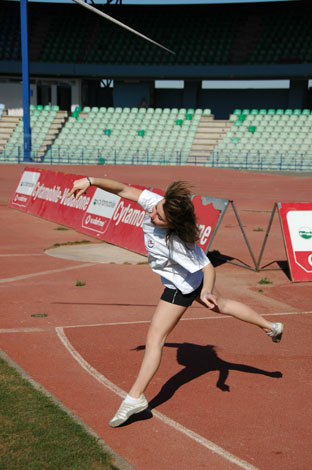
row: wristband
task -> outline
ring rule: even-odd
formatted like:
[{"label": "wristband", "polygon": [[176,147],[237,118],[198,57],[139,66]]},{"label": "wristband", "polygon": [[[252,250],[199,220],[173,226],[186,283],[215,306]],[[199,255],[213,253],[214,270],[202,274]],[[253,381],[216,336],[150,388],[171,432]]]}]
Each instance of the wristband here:
[{"label": "wristband", "polygon": [[93,186],[92,185],[91,181],[89,177],[86,177],[86,179],[87,179],[89,183],[89,187]]}]

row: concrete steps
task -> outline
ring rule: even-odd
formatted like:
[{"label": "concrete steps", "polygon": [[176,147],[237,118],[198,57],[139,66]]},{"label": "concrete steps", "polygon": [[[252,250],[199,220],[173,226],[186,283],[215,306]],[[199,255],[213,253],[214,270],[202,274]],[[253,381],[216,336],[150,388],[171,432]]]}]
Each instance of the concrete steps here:
[{"label": "concrete steps", "polygon": [[65,122],[68,117],[68,115],[67,111],[57,111],[56,115],[42,144],[38,152],[37,156],[39,160],[43,160],[42,159],[47,151],[47,150],[53,143],[57,136],[61,130]]},{"label": "concrete steps", "polygon": [[193,142],[192,147],[188,161],[188,164],[201,163],[206,163],[213,151],[216,147],[220,141],[222,141],[229,130],[232,126],[233,122],[226,120],[215,120],[212,114],[211,116],[202,116],[198,126],[196,134]]},{"label": "concrete steps", "polygon": [[9,139],[16,128],[20,118],[19,116],[8,116],[6,111],[5,110],[0,120],[0,153],[4,149]]}]

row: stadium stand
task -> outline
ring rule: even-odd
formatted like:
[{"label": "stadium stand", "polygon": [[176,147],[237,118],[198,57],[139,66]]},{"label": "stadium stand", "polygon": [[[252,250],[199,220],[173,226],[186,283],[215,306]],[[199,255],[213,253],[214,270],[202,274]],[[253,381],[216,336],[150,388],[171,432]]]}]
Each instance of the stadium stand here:
[{"label": "stadium stand", "polygon": [[[100,164],[199,165],[214,167],[267,170],[309,170],[312,165],[312,113],[307,109],[267,109],[235,109],[228,120],[215,120],[210,109],[147,108],[91,107],[77,108],[70,116],[56,107],[46,106],[31,106],[31,125],[33,141],[32,154],[33,160],[39,162],[70,164],[80,163]],[[23,119],[17,111],[9,114],[5,109],[0,120],[0,160],[16,162],[22,154],[23,143],[22,139]]]},{"label": "stadium stand", "polygon": [[[301,0],[300,7],[294,8],[291,2],[283,2],[282,7],[271,2],[264,10],[262,5],[242,5],[238,8],[234,6],[212,5],[180,6],[168,5],[164,6],[106,5],[97,7],[122,22],[176,51],[176,56],[172,56],[109,22],[103,28],[103,20],[95,15],[83,12],[77,5],[58,5],[57,9],[51,4],[36,5],[29,3],[29,28],[32,32],[30,40],[29,59],[36,62],[97,64],[140,64],[195,65],[212,64],[216,65],[235,64],[282,64],[311,63],[312,18],[308,13],[306,3]],[[21,61],[20,43],[19,6],[17,2],[2,1],[0,12],[0,60]]]},{"label": "stadium stand", "polygon": [[[33,143],[32,147],[31,156],[35,161],[42,161],[46,152],[48,146],[52,143],[60,129],[65,119],[67,112],[59,110],[58,106],[44,106],[39,105],[36,107],[32,105],[30,111],[31,127],[31,131]],[[0,153],[7,159],[15,162],[17,157],[22,154],[23,144],[23,124],[22,109],[17,109],[13,110],[8,110],[1,115],[0,122]]]},{"label": "stadium stand", "polygon": [[[302,166],[311,164],[312,153],[311,148],[312,140],[311,136],[312,126],[312,115],[308,109],[301,110],[299,109],[292,110],[272,109],[267,110],[247,109],[242,110],[236,109],[230,117],[230,121],[234,123],[226,135],[223,141],[219,143],[215,150],[222,156],[226,155],[230,156],[231,165],[243,167],[244,163],[249,167],[259,167],[262,169],[271,169],[296,165]],[[247,157],[250,161],[245,163]],[[222,164],[226,165],[225,160]]]},{"label": "stadium stand", "polygon": [[[170,161],[184,163],[188,161],[194,138],[201,118],[202,110],[169,108],[162,109],[158,108],[124,108],[86,107],[79,111],[75,111],[68,120],[50,148],[48,154],[51,159],[55,155],[60,155],[72,162],[82,158],[87,162],[97,158],[108,163],[170,163]],[[210,113],[210,109],[205,111]]]},{"label": "stadium stand", "polygon": [[[0,104],[0,155],[7,155],[4,151],[6,145],[8,141],[11,137],[14,132],[15,129],[18,124],[20,117],[18,116],[9,116],[4,104]],[[14,157],[12,157],[16,160],[14,155]]]},{"label": "stadium stand", "polygon": [[[32,103],[61,103],[63,111],[53,105],[31,105],[30,114],[32,142],[31,159],[37,162],[64,163],[135,164],[195,164],[250,169],[311,169],[311,97],[308,85],[312,63],[312,18],[309,12],[310,2],[270,2],[266,4],[212,5],[169,5],[162,6],[112,5],[96,6],[110,15],[177,52],[172,55],[83,9],[74,4],[58,5],[28,2],[30,71],[33,75]],[[21,51],[19,3],[0,0],[0,80],[12,84],[11,98],[20,85]],[[250,92],[235,104],[225,90],[214,97],[201,87],[202,80],[226,78],[259,78],[287,79],[291,82],[288,91],[280,90],[274,103],[274,91],[263,93]],[[0,107],[0,161],[21,161],[23,157],[23,130],[22,109]],[[156,78],[184,80],[184,90],[155,90]],[[212,103],[222,102],[222,110],[216,113]],[[113,92],[106,83],[100,87],[100,80],[114,83]],[[139,84],[132,97],[132,82]],[[264,98],[263,109],[255,109],[261,103]]]}]

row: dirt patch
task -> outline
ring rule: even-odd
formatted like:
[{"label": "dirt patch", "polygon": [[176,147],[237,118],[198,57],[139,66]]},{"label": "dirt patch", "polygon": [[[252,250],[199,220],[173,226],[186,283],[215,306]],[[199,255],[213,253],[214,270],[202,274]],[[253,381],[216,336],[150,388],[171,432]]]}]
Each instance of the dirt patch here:
[{"label": "dirt patch", "polygon": [[107,243],[90,243],[86,244],[67,244],[45,250],[45,253],[53,257],[78,261],[102,263],[131,264],[138,264],[147,263],[147,257]]}]

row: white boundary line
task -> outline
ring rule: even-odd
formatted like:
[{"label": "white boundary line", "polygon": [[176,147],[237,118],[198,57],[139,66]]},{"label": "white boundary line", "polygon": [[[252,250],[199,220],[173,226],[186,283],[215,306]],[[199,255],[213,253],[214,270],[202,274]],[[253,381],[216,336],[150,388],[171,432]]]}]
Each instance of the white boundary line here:
[{"label": "white boundary line", "polygon": [[26,279],[35,277],[45,275],[58,273],[70,270],[79,269],[96,265],[98,263],[84,263],[84,264],[63,268],[44,271],[35,273],[17,276],[9,278],[0,279],[0,284],[5,283]]},{"label": "white boundary line", "polygon": [[[185,435],[194,441],[226,460],[245,470],[259,470],[258,468],[234,455],[207,439],[187,428],[163,414],[157,411],[153,411],[153,415],[168,426]],[[60,340],[72,356],[79,364],[86,371],[99,382],[111,391],[122,398],[126,397],[126,392],[113,383],[91,366],[78,352],[69,341],[64,331],[64,327],[56,327],[56,332]]]},{"label": "white boundary line", "polygon": [[[132,321],[124,322],[126,321],[114,322],[110,322],[94,324],[69,325],[58,327],[63,329],[68,328],[75,328],[96,327],[109,326],[128,325],[145,324],[149,324],[151,320],[140,320],[136,321]],[[42,328],[30,327],[26,327],[24,328],[14,328],[0,329],[0,333],[19,333],[42,332],[46,330]],[[221,320],[233,318],[230,316],[221,315],[221,314],[217,316],[201,317],[195,317],[183,318],[179,321],[189,321],[212,320]],[[312,311],[302,312],[284,312],[278,313],[264,314],[261,316],[279,316],[302,315],[307,315],[312,314]]]},{"label": "white boundary line", "polygon": [[10,328],[8,329],[0,329],[0,334],[3,333],[23,333],[38,332],[42,332],[45,330],[41,328]]},{"label": "white boundary line", "polygon": [[11,254],[0,254],[0,257],[27,257],[32,256],[30,257],[37,256],[44,256],[44,253],[13,253]]},{"label": "white boundary line", "polygon": [[[139,320],[137,321],[130,321],[110,322],[94,324],[67,325],[57,328],[73,328],[90,327],[109,326],[128,325],[145,324],[149,324],[152,320]],[[220,314],[217,316],[201,317],[197,317],[181,318],[180,321],[189,321],[210,320],[221,320],[230,319],[234,317]],[[263,314],[260,316],[276,316],[305,315],[312,314],[312,311],[304,311],[302,312],[287,312],[273,313]]]}]

